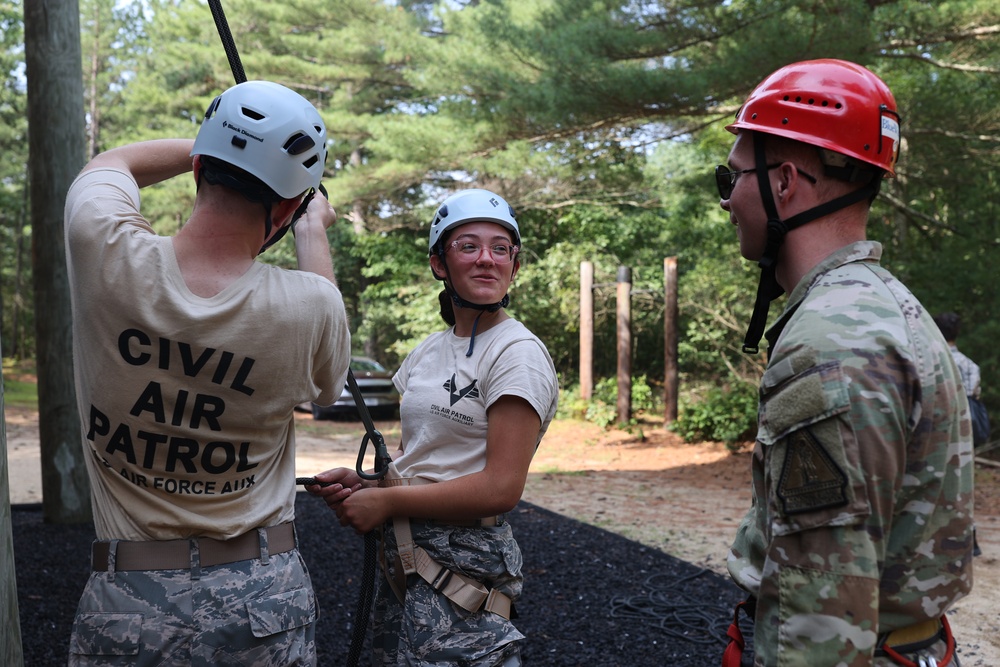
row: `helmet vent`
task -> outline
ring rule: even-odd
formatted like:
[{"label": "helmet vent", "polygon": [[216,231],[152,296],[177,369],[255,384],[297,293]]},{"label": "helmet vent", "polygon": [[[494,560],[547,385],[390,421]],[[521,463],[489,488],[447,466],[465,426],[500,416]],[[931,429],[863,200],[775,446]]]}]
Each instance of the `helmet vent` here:
[{"label": "helmet vent", "polygon": [[243,115],[253,120],[259,121],[264,119],[266,117],[264,115],[245,106],[240,108]]},{"label": "helmet vent", "polygon": [[[794,100],[795,103],[805,103],[809,105],[814,105],[817,103],[815,98],[810,98],[806,101],[800,96],[796,96]],[[831,102],[825,99],[818,102],[822,107],[826,107],[830,106]],[[791,96],[786,94],[782,99],[786,102],[792,101]],[[833,105],[837,110],[843,107],[842,103],[838,102]],[[757,118],[757,114],[755,113],[751,116],[752,120]]]},{"label": "helmet vent", "polygon": [[310,168],[318,161],[318,155],[315,154],[303,162],[303,166],[308,170]]},{"label": "helmet vent", "polygon": [[282,147],[290,154],[293,155],[299,155],[314,147],[316,143],[312,138],[302,133],[297,133],[289,138]]},{"label": "helmet vent", "polygon": [[206,110],[205,117],[206,120],[211,118],[219,107],[221,100],[221,95],[215,98],[208,106]]}]

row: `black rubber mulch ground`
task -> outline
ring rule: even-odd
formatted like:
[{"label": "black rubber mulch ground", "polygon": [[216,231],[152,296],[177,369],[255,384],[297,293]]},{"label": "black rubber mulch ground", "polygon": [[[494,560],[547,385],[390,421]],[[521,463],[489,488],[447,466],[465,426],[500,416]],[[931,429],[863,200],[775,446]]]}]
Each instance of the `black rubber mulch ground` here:
[{"label": "black rubber mulch ground", "polygon": [[[583,524],[523,502],[508,517],[524,554],[526,582],[516,624],[528,638],[521,649],[524,662],[528,667],[594,665],[632,667],[703,667],[719,664],[733,604],[741,598],[739,590],[725,578],[609,532]],[[26,667],[65,665],[72,618],[89,569],[88,555],[93,528],[46,525],[39,506],[15,506],[12,517],[23,650]],[[322,609],[317,629],[319,665],[345,665],[363,558],[363,539],[336,524],[333,514],[317,499],[300,493],[297,503],[297,522],[302,552],[309,567]]]}]

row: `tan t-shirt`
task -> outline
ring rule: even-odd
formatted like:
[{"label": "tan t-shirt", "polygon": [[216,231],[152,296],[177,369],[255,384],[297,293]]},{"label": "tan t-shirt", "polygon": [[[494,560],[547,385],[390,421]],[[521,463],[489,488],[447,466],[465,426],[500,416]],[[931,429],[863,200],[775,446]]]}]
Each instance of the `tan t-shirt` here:
[{"label": "tan t-shirt", "polygon": [[170,238],[157,236],[139,212],[139,189],[130,175],[110,168],[85,171],[69,189],[66,206],[66,239],[73,312],[75,382],[98,539],[145,540],[205,536],[226,539],[253,529],[294,519],[294,405],[306,401],[333,403],[344,387],[350,354],[350,336],[341,293],[329,280],[308,272],[285,270],[257,262],[243,276],[211,299],[193,295],[183,282]]},{"label": "tan t-shirt", "polygon": [[494,402],[504,395],[517,396],[527,401],[539,416],[541,423],[536,442],[537,447],[556,412],[558,397],[558,381],[553,363],[543,343],[517,320],[509,319],[477,335],[473,355],[466,357],[470,338],[456,336],[453,329],[432,334],[407,356],[393,379],[402,396],[400,408],[402,453],[394,461],[400,475],[438,482],[480,471],[485,467],[488,425],[487,411]]}]

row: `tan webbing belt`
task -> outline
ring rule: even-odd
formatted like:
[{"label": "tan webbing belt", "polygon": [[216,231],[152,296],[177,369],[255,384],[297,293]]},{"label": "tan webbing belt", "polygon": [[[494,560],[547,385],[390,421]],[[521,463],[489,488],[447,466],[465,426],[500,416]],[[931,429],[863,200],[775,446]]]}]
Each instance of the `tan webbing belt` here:
[{"label": "tan webbing belt", "polygon": [[[397,545],[398,554],[395,565],[395,576],[390,575],[383,545],[380,560],[388,583],[401,604],[405,599],[407,575],[416,573],[434,589],[462,608],[470,612],[482,610],[497,614],[508,620],[511,614],[512,602],[508,596],[494,589],[488,589],[479,582],[466,576],[448,569],[430,557],[424,549],[414,544],[410,527],[410,519],[406,517],[393,517],[393,524]],[[394,464],[390,462],[385,480],[387,486],[407,485],[412,482],[400,477]],[[488,526],[497,524],[496,516],[471,522],[453,522],[437,521],[442,524]]]},{"label": "tan webbing belt", "polygon": [[198,547],[198,566],[205,567],[264,557],[265,553],[273,555],[289,551],[295,547],[294,525],[290,522],[263,529],[266,539],[263,543],[258,530],[253,530],[231,539],[223,541],[205,537],[159,541],[95,541],[92,545],[92,571],[109,571],[109,557],[114,544],[114,569],[120,571],[191,569],[193,545]]}]

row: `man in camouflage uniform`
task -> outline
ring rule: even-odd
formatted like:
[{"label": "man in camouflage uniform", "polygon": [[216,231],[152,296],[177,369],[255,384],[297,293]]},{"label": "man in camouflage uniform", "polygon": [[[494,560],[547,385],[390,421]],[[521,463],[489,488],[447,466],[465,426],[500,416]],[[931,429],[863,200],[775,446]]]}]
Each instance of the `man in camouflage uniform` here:
[{"label": "man in camouflage uniform", "polygon": [[[769,361],[760,385],[759,430],[752,461],[753,502],[732,544],[728,568],[735,582],[750,594],[755,666],[959,665],[944,612],[972,589],[973,460],[968,408],[949,349],[928,313],[906,287],[879,265],[881,245],[865,240],[866,219],[883,177],[893,175],[899,146],[899,120],[894,99],[885,84],[865,68],[844,61],[820,60],[796,63],[776,71],[756,88],[727,129],[738,135],[726,165],[716,170],[722,206],[737,229],[742,256],[759,262],[763,273],[744,351],[756,351],[770,301],[787,289],[790,294],[785,310],[767,333]],[[723,665],[740,665],[742,636],[733,626]]]}]

